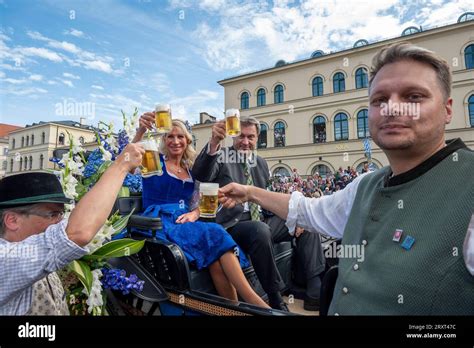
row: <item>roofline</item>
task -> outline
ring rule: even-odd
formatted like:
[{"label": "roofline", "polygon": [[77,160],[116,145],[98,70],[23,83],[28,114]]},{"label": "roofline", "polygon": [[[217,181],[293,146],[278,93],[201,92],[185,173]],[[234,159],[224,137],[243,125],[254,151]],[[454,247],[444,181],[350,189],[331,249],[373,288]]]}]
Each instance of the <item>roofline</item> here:
[{"label": "roofline", "polygon": [[383,46],[392,41],[408,41],[413,38],[421,37],[432,33],[432,31],[437,31],[441,32],[456,26],[460,28],[465,26],[474,25],[474,20],[453,23],[443,26],[426,29],[420,32],[404,36],[398,36],[370,43],[368,45],[357,47],[353,47],[340,51],[328,53],[322,56],[311,58],[311,57],[291,62],[279,67],[272,67],[232,77],[217,81],[218,84],[224,87],[227,84],[255,76],[264,75],[271,72],[279,70],[284,70],[312,63],[318,61],[318,62],[333,58],[352,51],[359,51],[372,49],[378,46]]},{"label": "roofline", "polygon": [[75,127],[62,124],[51,121],[53,122],[46,122],[42,124],[38,124],[26,127],[26,126],[21,129],[15,130],[8,134],[15,133],[28,129],[29,129],[47,126],[50,125],[55,125],[71,129],[88,131],[91,132],[96,132],[96,128],[92,126],[89,127],[93,127],[93,130],[80,127]]}]

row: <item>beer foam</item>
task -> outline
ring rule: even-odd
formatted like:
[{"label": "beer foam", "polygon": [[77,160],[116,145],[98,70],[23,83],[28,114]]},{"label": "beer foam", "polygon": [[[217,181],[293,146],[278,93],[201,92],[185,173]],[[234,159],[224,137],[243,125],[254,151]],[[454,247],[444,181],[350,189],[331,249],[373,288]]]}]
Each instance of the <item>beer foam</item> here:
[{"label": "beer foam", "polygon": [[240,113],[238,109],[230,109],[226,110],[225,116],[227,117],[234,116],[240,117]]},{"label": "beer foam", "polygon": [[205,195],[214,196],[218,194],[219,184],[215,183],[200,183],[199,189],[201,194]]},{"label": "beer foam", "polygon": [[156,104],[155,109],[156,112],[163,111],[169,111],[170,109],[170,105],[168,104]]},{"label": "beer foam", "polygon": [[158,144],[155,142],[157,141],[149,140],[144,140],[139,143],[143,145],[145,151],[154,151],[158,152]]}]

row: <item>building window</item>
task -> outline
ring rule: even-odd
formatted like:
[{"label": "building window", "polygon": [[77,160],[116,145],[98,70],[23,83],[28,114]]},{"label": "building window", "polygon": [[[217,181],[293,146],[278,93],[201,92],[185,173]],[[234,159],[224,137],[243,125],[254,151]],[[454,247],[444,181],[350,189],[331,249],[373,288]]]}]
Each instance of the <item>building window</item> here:
[{"label": "building window", "polygon": [[26,139],[26,145],[28,148],[29,144],[29,136],[27,136]]},{"label": "building window", "polygon": [[257,91],[257,106],[265,106],[266,104],[266,94],[265,89],[261,88]]},{"label": "building window", "polygon": [[339,113],[335,116],[334,120],[335,132],[335,139],[336,141],[343,140],[348,140],[348,133],[349,135],[348,128],[348,118],[346,114],[344,113]]},{"label": "building window", "polygon": [[326,125],[325,118],[321,116],[318,116],[314,118],[313,123],[313,142],[316,143],[321,143],[326,142]]},{"label": "building window", "polygon": [[344,92],[345,90],[345,79],[343,73],[339,72],[335,74],[333,78],[333,89],[334,93]]},{"label": "building window", "polygon": [[370,136],[369,132],[368,121],[368,110],[366,109],[362,109],[364,110],[360,110],[357,114],[357,123],[358,137],[359,139],[368,137]]},{"label": "building window", "polygon": [[377,165],[373,162],[368,163],[370,162],[365,161],[357,165],[356,170],[359,173],[365,173],[369,171],[369,170],[372,171],[379,169]]},{"label": "building window", "polygon": [[21,147],[23,148],[25,145],[25,140],[23,136],[22,135],[21,142]]},{"label": "building window", "polygon": [[274,129],[274,146],[277,147],[284,147],[285,145],[285,124],[282,122],[280,121],[276,123]]},{"label": "building window", "polygon": [[474,127],[474,94],[470,96],[468,100],[468,110],[469,114],[470,122],[471,127]]},{"label": "building window", "polygon": [[13,158],[11,159],[10,160],[10,172],[13,172],[13,168],[14,162]]},{"label": "building window", "polygon": [[34,146],[34,135],[32,135],[31,138],[31,146]]},{"label": "building window", "polygon": [[196,148],[197,140],[196,136],[193,134],[192,135],[192,139],[193,147]]},{"label": "building window", "polygon": [[6,147],[4,148],[3,149],[3,155],[6,156],[8,155],[8,148]]},{"label": "building window", "polygon": [[466,69],[473,69],[474,67],[474,44],[470,44],[472,45],[467,46],[464,51],[464,55],[465,59]]},{"label": "building window", "polygon": [[266,148],[267,146],[267,132],[268,128],[267,125],[263,124],[261,124],[261,128],[260,133],[258,139],[258,148]]},{"label": "building window", "polygon": [[82,145],[84,145],[85,141],[84,137],[80,136],[79,139],[79,143]]},{"label": "building window", "polygon": [[241,109],[248,109],[249,107],[249,96],[248,92],[243,92],[241,95]]},{"label": "building window", "polygon": [[273,172],[273,176],[277,177],[281,177],[284,176],[289,177],[290,175],[289,171],[284,167],[277,167]]},{"label": "building window", "polygon": [[6,171],[7,169],[7,164],[8,164],[7,160],[4,160],[2,164],[2,170]]},{"label": "building window", "polygon": [[33,163],[33,159],[31,155],[29,158],[29,169],[32,170]]},{"label": "building window", "polygon": [[316,174],[324,178],[328,175],[331,171],[329,167],[323,164],[320,164],[313,167],[312,171],[312,175],[316,175]]},{"label": "building window", "polygon": [[364,68],[360,68],[356,70],[355,78],[356,82],[356,89],[367,88],[368,84],[368,77],[367,70]]},{"label": "building window", "polygon": [[23,158],[20,158],[19,172],[20,171],[22,171],[23,167],[22,169],[23,163]]},{"label": "building window", "polygon": [[45,132],[42,132],[42,144],[45,144]]},{"label": "building window", "polygon": [[323,80],[321,77],[317,76],[312,81],[312,95],[315,96],[322,96],[323,94]]},{"label": "building window", "polygon": [[13,137],[12,142],[12,149],[15,149],[16,143],[16,141]]},{"label": "building window", "polygon": [[283,103],[284,101],[284,90],[282,85],[277,85],[274,90],[274,103]]},{"label": "building window", "polygon": [[60,133],[58,140],[59,145],[65,145],[65,135],[64,133]]},{"label": "building window", "polygon": [[43,169],[44,167],[44,156],[42,153],[40,156],[40,169]]}]

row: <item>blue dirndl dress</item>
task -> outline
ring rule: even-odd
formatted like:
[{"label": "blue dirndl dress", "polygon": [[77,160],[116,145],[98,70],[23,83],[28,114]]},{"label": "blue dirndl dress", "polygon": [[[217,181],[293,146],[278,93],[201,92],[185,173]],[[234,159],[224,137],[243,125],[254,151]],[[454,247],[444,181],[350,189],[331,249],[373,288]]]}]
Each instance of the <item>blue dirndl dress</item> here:
[{"label": "blue dirndl dress", "polygon": [[190,211],[189,205],[193,196],[195,185],[190,173],[191,179],[182,180],[168,174],[163,158],[160,154],[163,171],[163,175],[143,178],[143,191],[142,195],[144,211],[142,215],[150,217],[158,217],[162,218],[163,229],[157,232],[156,238],[177,244],[183,251],[189,262],[199,269],[205,268],[220,258],[224,253],[238,249],[236,253],[239,257],[241,268],[249,267],[250,263],[233,239],[221,225],[214,223],[208,223],[199,221],[180,224],[175,223],[176,219],[181,215]]}]

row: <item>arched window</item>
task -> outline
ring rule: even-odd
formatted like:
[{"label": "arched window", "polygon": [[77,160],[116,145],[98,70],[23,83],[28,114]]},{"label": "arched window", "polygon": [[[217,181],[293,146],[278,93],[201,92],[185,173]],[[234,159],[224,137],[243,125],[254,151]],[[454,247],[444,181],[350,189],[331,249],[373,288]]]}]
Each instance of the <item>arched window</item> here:
[{"label": "arched window", "polygon": [[359,173],[364,173],[368,171],[368,170],[373,171],[377,169],[379,169],[377,164],[376,164],[373,162],[368,163],[370,162],[365,161],[357,165],[356,170]]},{"label": "arched window", "polygon": [[14,163],[13,159],[14,158],[10,159],[10,172],[13,172],[13,167]]},{"label": "arched window", "polygon": [[267,146],[267,133],[268,129],[267,125],[262,123],[260,133],[258,139],[258,145],[257,143],[258,148],[266,148]]},{"label": "arched window", "polygon": [[27,170],[28,168],[28,157],[25,157],[24,160],[24,170]]},{"label": "arched window", "polygon": [[16,141],[13,137],[12,142],[12,149],[15,149],[16,143]]},{"label": "arched window", "polygon": [[319,143],[326,142],[326,125],[324,117],[320,116],[318,116],[314,118],[313,123],[313,142],[315,143]]},{"label": "arched window", "polygon": [[65,145],[65,135],[64,133],[60,133],[58,140],[59,145]]},{"label": "arched window", "polygon": [[335,93],[344,92],[345,90],[345,81],[344,74],[340,72],[337,72],[333,77],[333,92]]},{"label": "arched window", "polygon": [[80,144],[83,145],[84,145],[85,141],[84,137],[82,136],[80,136],[79,139],[78,138]]},{"label": "arched window", "polygon": [[319,165],[314,166],[312,170],[312,175],[318,174],[320,176],[324,178],[328,175],[331,171],[329,167],[323,164],[319,164]]},{"label": "arched window", "polygon": [[32,170],[33,160],[32,156],[30,156],[29,159],[29,170]]},{"label": "arched window", "polygon": [[274,103],[283,103],[284,101],[284,90],[282,85],[277,85],[274,90]]},{"label": "arched window", "polygon": [[25,145],[25,140],[23,136],[22,135],[21,142],[21,147],[23,148]]},{"label": "arched window", "polygon": [[34,146],[34,135],[32,135],[31,138],[31,146]]},{"label": "arched window", "polygon": [[284,167],[277,167],[273,172],[273,176],[279,177],[283,176],[287,176],[289,177],[290,175],[289,171]]},{"label": "arched window", "polygon": [[367,88],[368,84],[368,79],[367,70],[364,68],[360,68],[356,70],[355,78],[356,84],[356,89],[365,88]]},{"label": "arched window", "polygon": [[19,172],[20,171],[22,171],[23,167],[23,158],[20,158]]},{"label": "arched window", "polygon": [[321,77],[317,76],[312,81],[312,95],[315,96],[322,96],[323,94],[323,80]]},{"label": "arched window", "polygon": [[274,146],[277,147],[284,147],[285,145],[285,124],[282,122],[280,121],[276,123],[274,129]]},{"label": "arched window", "polygon": [[42,144],[45,144],[45,132],[42,132]]},{"label": "arched window", "polygon": [[339,113],[335,116],[334,121],[334,127],[335,137],[334,137],[336,141],[343,140],[348,140],[348,118],[346,114],[344,113]]},{"label": "arched window", "polygon": [[29,144],[29,136],[27,136],[26,139],[26,145],[28,148]]},{"label": "arched window", "polygon": [[241,109],[248,109],[249,107],[249,93],[247,92],[243,92],[241,95]]},{"label": "arched window", "polygon": [[369,132],[368,121],[368,110],[366,109],[362,109],[364,110],[360,110],[357,114],[357,123],[358,137],[359,139],[364,138],[370,136]]},{"label": "arched window", "polygon": [[44,167],[44,156],[42,153],[40,156],[40,169],[43,169]]},{"label": "arched window", "polygon": [[257,91],[257,106],[265,106],[266,104],[266,94],[265,89],[261,88]]},{"label": "arched window", "polygon": [[471,127],[474,127],[474,94],[470,96],[468,100],[468,110],[469,114],[470,122]]},{"label": "arched window", "polygon": [[474,67],[474,44],[470,44],[472,45],[467,46],[464,51],[464,55],[465,59],[466,69],[473,69]]}]

